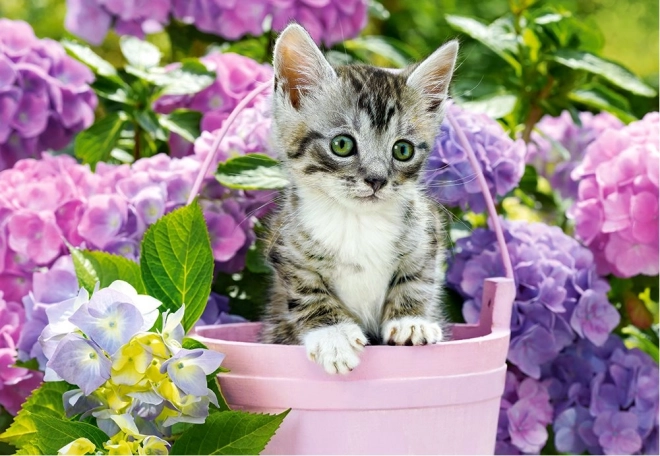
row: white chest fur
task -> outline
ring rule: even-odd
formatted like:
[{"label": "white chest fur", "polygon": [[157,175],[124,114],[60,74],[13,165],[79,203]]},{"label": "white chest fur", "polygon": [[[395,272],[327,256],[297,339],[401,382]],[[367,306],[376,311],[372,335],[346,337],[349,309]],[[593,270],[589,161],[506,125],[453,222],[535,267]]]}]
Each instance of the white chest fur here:
[{"label": "white chest fur", "polygon": [[380,334],[380,320],[389,282],[394,272],[396,255],[395,244],[401,233],[402,225],[401,211],[395,206],[379,208],[378,212],[349,209],[332,202],[320,202],[316,199],[299,212],[304,215],[302,222],[316,240],[337,259],[335,267],[331,274],[333,291],[365,330],[374,334]]}]

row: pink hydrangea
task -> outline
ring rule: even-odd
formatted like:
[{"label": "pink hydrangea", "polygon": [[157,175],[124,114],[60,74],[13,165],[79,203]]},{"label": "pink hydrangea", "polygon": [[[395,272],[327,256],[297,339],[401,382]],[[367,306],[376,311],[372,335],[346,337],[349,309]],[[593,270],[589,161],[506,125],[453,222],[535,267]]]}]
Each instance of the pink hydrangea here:
[{"label": "pink hydrangea", "polygon": [[0,18],[0,170],[11,167],[16,161],[22,158],[39,156],[41,152],[49,149],[56,150],[64,148],[76,133],[89,127],[94,122],[94,110],[97,104],[97,97],[89,85],[95,79],[89,68],[67,55],[59,43],[49,39],[38,40],[29,24],[22,21],[16,21]]},{"label": "pink hydrangea", "polygon": [[25,320],[25,312],[22,306],[16,302],[5,300],[0,290],[0,404],[10,413],[15,415],[30,392],[40,385],[42,377],[41,373],[24,368],[11,367],[15,364],[17,352],[16,346]]},{"label": "pink hydrangea", "polygon": [[[163,154],[139,160],[131,166],[99,163],[95,173],[66,155],[54,156],[44,154],[42,160],[25,159],[18,162],[13,169],[0,172],[0,289],[4,290],[6,299],[18,302],[32,289],[33,272],[50,267],[67,251],[65,240],[73,245],[122,255],[132,259],[139,258],[139,245],[146,229],[164,214],[186,203],[196,176],[200,168],[200,159],[196,156],[173,158]],[[228,272],[238,272],[245,260],[233,258],[245,254],[254,239],[253,229],[254,216],[260,214],[259,208],[268,206],[262,192],[245,192],[225,189],[211,176],[202,186],[202,201],[206,211],[206,219],[214,240],[214,252],[219,267]]]},{"label": "pink hydrangea", "polygon": [[563,111],[559,117],[544,116],[538,124],[531,136],[531,141],[528,146],[526,161],[534,166],[540,174],[548,178],[553,188],[560,193],[562,197],[576,199],[579,184],[571,178],[571,172],[577,167],[584,157],[587,146],[591,143],[603,132],[608,129],[619,129],[623,127],[623,122],[605,111],[595,115],[589,112],[579,112],[580,125],[576,124],[568,111]]},{"label": "pink hydrangea", "polygon": [[[154,108],[157,112],[168,113],[178,108],[187,108],[202,112],[201,131],[213,131],[218,129],[236,106],[244,97],[261,83],[270,80],[273,75],[272,69],[269,65],[261,64],[247,57],[232,53],[224,53],[214,52],[200,59],[209,69],[216,72],[216,81],[195,95],[171,96],[163,96],[155,102]],[[180,157],[194,153],[192,144],[173,133],[170,139],[170,149],[173,156]],[[248,107],[253,106],[258,100],[251,103]]]},{"label": "pink hydrangea", "polygon": [[660,154],[658,147],[660,116],[656,113],[650,113],[642,119],[620,130],[606,130],[588,147],[583,162],[572,172],[572,178],[579,181],[577,202],[568,213],[575,221],[577,237],[593,251],[599,274],[613,274],[619,277],[631,277],[639,274],[658,275],[659,252],[658,235],[659,230],[658,213],[658,181]]}]

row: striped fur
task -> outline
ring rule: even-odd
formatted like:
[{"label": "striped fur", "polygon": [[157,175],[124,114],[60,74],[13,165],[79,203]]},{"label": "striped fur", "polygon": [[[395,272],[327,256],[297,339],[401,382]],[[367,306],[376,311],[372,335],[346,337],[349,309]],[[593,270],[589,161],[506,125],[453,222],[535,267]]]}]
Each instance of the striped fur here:
[{"label": "striped fur", "polygon": [[[301,26],[291,25],[283,32],[275,47],[275,91],[273,99],[273,139],[292,184],[284,193],[279,211],[271,221],[267,252],[274,274],[274,281],[262,337],[263,342],[283,344],[305,344],[309,357],[331,373],[351,371],[358,363],[360,351],[365,344],[417,345],[445,340],[445,322],[440,307],[444,233],[438,209],[426,198],[419,182],[420,174],[442,119],[443,105],[457,50],[456,43],[445,46],[420,65],[399,72],[361,65],[331,68]],[[330,141],[340,133],[355,138],[358,153],[349,157],[339,157],[331,152]],[[403,162],[392,159],[392,147],[397,140],[406,140],[415,146],[415,154],[411,160]],[[374,191],[368,181],[378,179],[386,184]]]}]

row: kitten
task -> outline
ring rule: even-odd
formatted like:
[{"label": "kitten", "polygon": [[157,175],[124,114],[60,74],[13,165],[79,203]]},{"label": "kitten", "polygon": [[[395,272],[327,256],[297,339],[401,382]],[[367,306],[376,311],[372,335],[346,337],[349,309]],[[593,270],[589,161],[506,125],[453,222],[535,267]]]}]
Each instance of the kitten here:
[{"label": "kitten", "polygon": [[442,246],[443,231],[435,206],[425,197],[419,178],[440,125],[458,48],[456,40],[446,44],[421,63],[399,72],[357,64],[332,68],[303,28],[293,23],[282,32],[274,48],[273,142],[292,184],[284,192],[282,206],[271,222],[271,234],[265,251],[275,274],[272,294],[264,324],[262,343],[303,344],[309,357],[331,373],[347,373],[358,365],[360,352],[368,342],[395,345],[425,345],[446,340],[445,321],[440,310]]}]

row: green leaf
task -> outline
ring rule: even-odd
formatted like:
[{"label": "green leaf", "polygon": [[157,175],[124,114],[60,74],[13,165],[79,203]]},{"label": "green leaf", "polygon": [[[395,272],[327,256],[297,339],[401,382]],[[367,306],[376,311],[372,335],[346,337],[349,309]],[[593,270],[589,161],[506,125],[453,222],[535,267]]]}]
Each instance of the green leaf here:
[{"label": "green leaf", "polygon": [[167,115],[163,115],[159,116],[159,121],[161,126],[177,134],[191,143],[195,141],[200,135],[200,123],[202,115],[200,112],[186,109],[178,109]]},{"label": "green leaf", "polygon": [[76,137],[74,145],[74,152],[76,157],[95,168],[96,163],[106,160],[120,137],[121,132],[125,125],[125,115],[122,113],[111,113],[96,122],[89,128],[79,133]]},{"label": "green leaf", "polygon": [[62,44],[71,55],[92,69],[96,73],[109,79],[113,80],[118,83],[123,83],[116,70],[112,64],[102,58],[87,46],[70,40],[62,40]]},{"label": "green leaf", "polygon": [[407,66],[411,61],[404,55],[393,45],[389,41],[386,37],[378,36],[366,36],[344,41],[343,45],[346,49],[355,54],[363,60],[371,62],[383,66],[393,66],[401,68]]},{"label": "green leaf", "polygon": [[491,117],[496,119],[505,117],[513,111],[516,105],[517,97],[512,94],[507,93],[503,94],[497,94],[475,100],[467,101],[461,101],[460,105],[467,110],[476,113],[484,113]]},{"label": "green leaf", "polygon": [[560,49],[550,58],[554,61],[572,69],[585,71],[600,76],[617,87],[624,89],[635,94],[647,97],[652,97],[656,95],[655,91],[626,69],[615,63],[604,59],[588,52],[568,49]]},{"label": "green leaf", "polygon": [[137,68],[130,66],[126,67],[126,71],[151,83],[161,88],[160,95],[183,95],[197,93],[213,83],[215,79],[215,72],[207,70],[206,66],[197,59],[184,59],[179,67],[169,69],[158,67],[143,71]]},{"label": "green leaf", "polygon": [[246,266],[250,271],[255,273],[266,274],[271,272],[270,268],[266,262],[263,253],[263,242],[258,241],[251,246],[247,253],[246,258]]},{"label": "green leaf", "polygon": [[40,371],[39,367],[39,363],[37,359],[36,358],[32,358],[27,361],[16,360],[15,365],[15,367],[23,368],[36,371]]},{"label": "green leaf", "polygon": [[627,109],[623,109],[615,105],[619,101],[606,91],[595,88],[590,88],[588,89],[577,89],[569,93],[568,97],[571,101],[582,104],[590,108],[602,111],[607,111],[614,115],[624,122],[628,123],[636,120],[636,117],[630,113]]},{"label": "green leaf", "polygon": [[79,438],[86,438],[96,445],[97,449],[102,449],[104,442],[108,440],[107,435],[100,429],[96,426],[80,421],[72,421],[37,415],[32,415],[31,417],[35,425],[37,432],[34,445],[41,449],[43,454],[57,454],[59,449]]},{"label": "green leaf", "polygon": [[208,232],[201,209],[198,204],[194,203],[167,214],[150,227],[143,238],[141,250],[141,266],[142,278],[148,294],[160,300],[166,308],[176,312],[185,302],[185,313],[182,324],[186,331],[193,327],[206,306],[210,293],[214,262]]},{"label": "green leaf", "polygon": [[389,11],[377,0],[370,0],[368,7],[368,15],[378,20],[383,21],[389,19],[390,15]]},{"label": "green leaf", "polygon": [[516,58],[517,50],[517,42],[511,19],[504,17],[500,18],[488,25],[483,24],[477,20],[467,17],[452,15],[447,14],[445,17],[450,26],[478,41],[490,49],[512,66],[518,75],[521,71],[521,65]]},{"label": "green leaf", "polygon": [[160,50],[154,45],[148,42],[132,36],[122,36],[119,42],[121,51],[129,64],[139,68],[149,68],[157,66],[160,62],[161,56]]},{"label": "green leaf", "polygon": [[37,433],[37,427],[33,417],[37,415],[63,419],[66,418],[62,400],[62,395],[72,387],[64,381],[60,382],[45,382],[29,396],[16,417],[13,422],[6,431],[0,434],[0,441],[8,443],[20,449],[21,448],[32,443]]},{"label": "green leaf", "polygon": [[229,406],[226,401],[226,399],[222,393],[220,387],[217,376],[217,373],[212,373],[207,379],[207,387],[213,391],[216,395],[218,402],[218,407],[215,407],[215,405],[211,404],[210,409],[210,413],[214,413],[226,411],[230,410]]},{"label": "green leaf", "polygon": [[104,288],[108,286],[116,280],[122,280],[133,286],[139,294],[145,294],[146,290],[142,281],[140,266],[136,262],[121,256],[99,251],[93,251],[83,250],[70,246],[69,249],[71,253],[77,277],[80,285],[92,293],[97,282],[100,282],[100,288]]},{"label": "green leaf", "polygon": [[205,423],[191,428],[182,434],[172,447],[170,454],[205,454],[209,455],[228,454],[259,454],[265,447],[277,430],[289,411],[289,410],[277,415],[253,414],[236,411],[226,411],[209,415]]},{"label": "green leaf", "polygon": [[199,341],[193,338],[189,337],[184,337],[182,341],[182,348],[189,349],[187,350],[202,349],[209,349],[206,345]]},{"label": "green leaf", "polygon": [[254,153],[236,157],[219,164],[216,174],[217,180],[223,185],[229,188],[247,190],[280,189],[285,187],[290,183],[280,166],[278,161],[266,155]]},{"label": "green leaf", "polygon": [[149,134],[151,138],[163,141],[167,141],[167,135],[160,123],[157,114],[150,109],[146,109],[136,113],[135,118],[142,129]]}]

